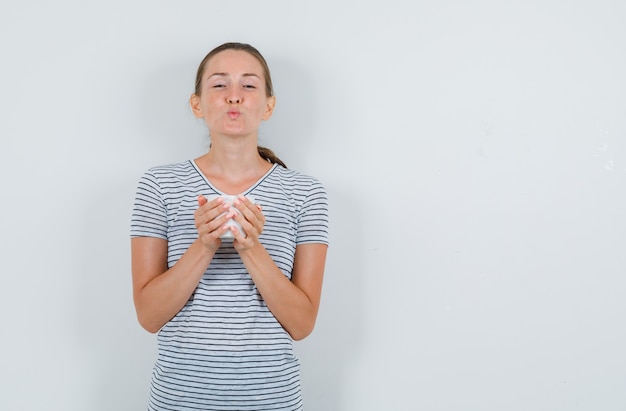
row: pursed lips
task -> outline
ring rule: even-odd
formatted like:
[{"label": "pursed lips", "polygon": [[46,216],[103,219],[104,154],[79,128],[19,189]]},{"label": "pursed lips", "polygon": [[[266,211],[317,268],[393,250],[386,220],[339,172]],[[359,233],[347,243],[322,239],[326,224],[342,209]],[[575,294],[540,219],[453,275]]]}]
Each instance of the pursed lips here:
[{"label": "pursed lips", "polygon": [[235,119],[239,117],[241,114],[239,110],[234,109],[230,109],[227,113],[228,115],[231,119]]}]

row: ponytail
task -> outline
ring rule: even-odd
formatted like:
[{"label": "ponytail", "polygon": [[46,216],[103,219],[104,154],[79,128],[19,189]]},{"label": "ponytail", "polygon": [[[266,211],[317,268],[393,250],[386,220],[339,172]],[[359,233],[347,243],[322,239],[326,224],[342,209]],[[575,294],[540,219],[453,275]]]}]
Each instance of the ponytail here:
[{"label": "ponytail", "polygon": [[273,164],[277,164],[285,168],[287,168],[287,167],[283,161],[278,158],[274,152],[270,149],[265,147],[259,146],[258,147],[258,152],[261,157],[265,160]]}]

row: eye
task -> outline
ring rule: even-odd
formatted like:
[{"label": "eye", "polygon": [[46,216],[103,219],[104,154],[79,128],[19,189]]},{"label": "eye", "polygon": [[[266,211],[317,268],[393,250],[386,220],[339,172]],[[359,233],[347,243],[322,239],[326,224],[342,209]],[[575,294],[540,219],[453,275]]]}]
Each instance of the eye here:
[{"label": "eye", "polygon": [[217,83],[219,84],[215,84],[211,87],[216,88],[224,88],[225,86],[225,84]]},{"label": "eye", "polygon": [[249,84],[244,84],[243,87],[249,89],[255,89],[256,87],[255,85]]}]

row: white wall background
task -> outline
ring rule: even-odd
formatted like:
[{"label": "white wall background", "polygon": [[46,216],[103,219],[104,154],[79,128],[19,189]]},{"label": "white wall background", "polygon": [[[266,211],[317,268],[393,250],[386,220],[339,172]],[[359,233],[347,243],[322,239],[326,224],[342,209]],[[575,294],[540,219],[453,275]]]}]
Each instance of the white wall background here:
[{"label": "white wall background", "polygon": [[275,149],[290,167],[318,176],[329,189],[333,238],[316,332],[297,346],[303,365],[304,392],[308,410],[431,410],[435,411],[626,410],[626,249],[626,3],[607,0],[452,1],[443,0],[363,2],[317,1],[122,1],[90,2],[64,1],[3,2],[0,9],[1,246],[3,267],[0,279],[0,410],[144,410],[156,341],[136,323],[131,296],[128,225],[135,184],[146,167],[197,157],[206,150],[206,131],[187,109],[197,64],[212,47],[225,41],[247,41],[258,47],[270,62],[279,101],[274,117],[263,130],[262,142]]}]

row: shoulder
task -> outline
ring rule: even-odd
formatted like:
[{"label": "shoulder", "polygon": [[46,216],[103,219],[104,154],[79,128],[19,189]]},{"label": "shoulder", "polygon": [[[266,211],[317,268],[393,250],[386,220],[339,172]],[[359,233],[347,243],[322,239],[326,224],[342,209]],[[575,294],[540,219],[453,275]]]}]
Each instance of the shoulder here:
[{"label": "shoulder", "polygon": [[196,179],[198,178],[198,174],[191,160],[188,160],[180,162],[153,166],[144,171],[140,179],[142,181],[151,181],[158,184],[166,184],[169,182],[179,182],[183,183],[187,181]]},{"label": "shoulder", "polygon": [[262,191],[266,191],[267,194],[275,198],[281,198],[294,206],[296,210],[303,210],[314,204],[321,204],[327,208],[327,192],[325,187],[319,179],[313,176],[297,170],[287,169],[277,166],[269,176],[267,183],[263,185]]},{"label": "shoulder", "polygon": [[274,179],[279,181],[284,184],[288,184],[294,187],[304,188],[311,187],[318,187],[322,188],[324,187],[321,181],[315,177],[297,170],[291,169],[287,169],[280,166],[277,166],[271,175]]},{"label": "shoulder", "polygon": [[188,160],[180,162],[158,165],[150,167],[145,173],[156,176],[163,176],[178,175],[195,172],[195,169],[191,160]]},{"label": "shoulder", "polygon": [[186,161],[155,166],[148,168],[140,177],[138,183],[138,191],[147,191],[160,196],[167,196],[171,195],[175,196],[187,188],[196,187],[203,184],[202,176],[196,170],[192,161]]}]

